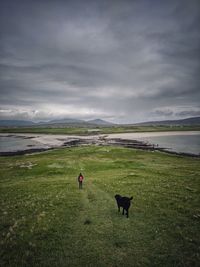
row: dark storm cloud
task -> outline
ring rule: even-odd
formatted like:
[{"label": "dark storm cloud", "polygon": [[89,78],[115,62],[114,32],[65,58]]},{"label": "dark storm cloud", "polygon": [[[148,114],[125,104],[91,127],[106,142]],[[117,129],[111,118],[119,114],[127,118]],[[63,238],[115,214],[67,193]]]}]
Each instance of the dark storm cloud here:
[{"label": "dark storm cloud", "polygon": [[44,119],[68,116],[86,118],[100,117],[110,119],[116,122],[130,122],[163,118],[197,115],[200,96],[199,84],[200,60],[200,5],[198,0],[149,1],[145,0],[126,1],[41,1],[3,0],[0,4],[0,88],[1,92],[0,107],[0,118],[14,117],[19,118]]}]

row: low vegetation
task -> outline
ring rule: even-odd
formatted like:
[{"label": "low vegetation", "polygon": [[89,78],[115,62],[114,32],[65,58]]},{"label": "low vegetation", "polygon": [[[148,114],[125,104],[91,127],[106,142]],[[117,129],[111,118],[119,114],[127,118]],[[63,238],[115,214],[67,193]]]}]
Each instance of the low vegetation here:
[{"label": "low vegetation", "polygon": [[99,134],[121,133],[134,132],[147,132],[168,131],[200,131],[200,127],[199,125],[195,126],[161,126],[129,126],[131,125],[123,126],[110,126],[106,127],[102,126],[87,127],[73,126],[61,126],[59,127],[55,125],[50,127],[45,126],[35,127],[0,127],[0,133],[28,133],[49,134],[72,134],[85,135],[92,134],[90,135]]},{"label": "low vegetation", "polygon": [[[0,207],[1,211],[0,222],[0,266],[126,266],[198,266],[200,261],[200,243],[198,235],[200,231],[200,168],[199,159],[183,157],[157,152],[151,152],[117,147],[89,146],[66,149],[60,149],[31,155],[0,158],[0,196]],[[133,196],[133,201],[129,211],[130,215],[128,219],[118,213],[114,196],[117,193],[128,196]],[[83,190],[78,190],[77,177],[80,171],[85,175]]]}]

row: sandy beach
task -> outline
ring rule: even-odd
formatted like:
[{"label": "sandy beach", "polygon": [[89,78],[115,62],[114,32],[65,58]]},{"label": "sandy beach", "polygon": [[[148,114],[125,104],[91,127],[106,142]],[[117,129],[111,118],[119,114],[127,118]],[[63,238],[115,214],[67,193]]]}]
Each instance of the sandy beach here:
[{"label": "sandy beach", "polygon": [[132,133],[128,133],[110,134],[106,137],[109,138],[122,138],[132,140],[140,138],[152,137],[163,136],[176,136],[193,135],[200,135],[200,131],[168,131],[164,132],[144,132]]},{"label": "sandy beach", "polygon": [[98,139],[97,136],[88,136],[62,135],[43,134],[12,134],[2,133],[1,132],[0,137],[17,137],[23,139],[30,139],[45,146],[46,147],[51,148],[63,146],[66,142],[70,142],[74,140],[80,139],[82,140],[91,139],[91,138],[95,140],[96,139]]}]

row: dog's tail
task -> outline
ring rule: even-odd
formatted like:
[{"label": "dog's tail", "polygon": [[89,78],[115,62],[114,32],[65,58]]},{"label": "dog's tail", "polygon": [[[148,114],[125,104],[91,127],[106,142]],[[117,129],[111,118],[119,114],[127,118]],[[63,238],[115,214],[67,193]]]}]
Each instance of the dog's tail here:
[{"label": "dog's tail", "polygon": [[134,198],[132,197],[128,198],[131,200]]}]

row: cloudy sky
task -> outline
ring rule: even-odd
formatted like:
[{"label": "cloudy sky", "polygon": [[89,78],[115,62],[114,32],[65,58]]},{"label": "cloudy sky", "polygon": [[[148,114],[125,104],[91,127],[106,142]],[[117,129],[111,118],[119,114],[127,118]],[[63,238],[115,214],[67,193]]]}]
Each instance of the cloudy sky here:
[{"label": "cloudy sky", "polygon": [[89,1],[45,0],[0,0],[0,119],[29,119],[35,121],[62,118],[70,118],[89,119],[100,118],[113,122],[126,123],[155,120],[184,118],[192,116],[200,116],[200,12],[200,0],[194,0],[93,0]]}]

